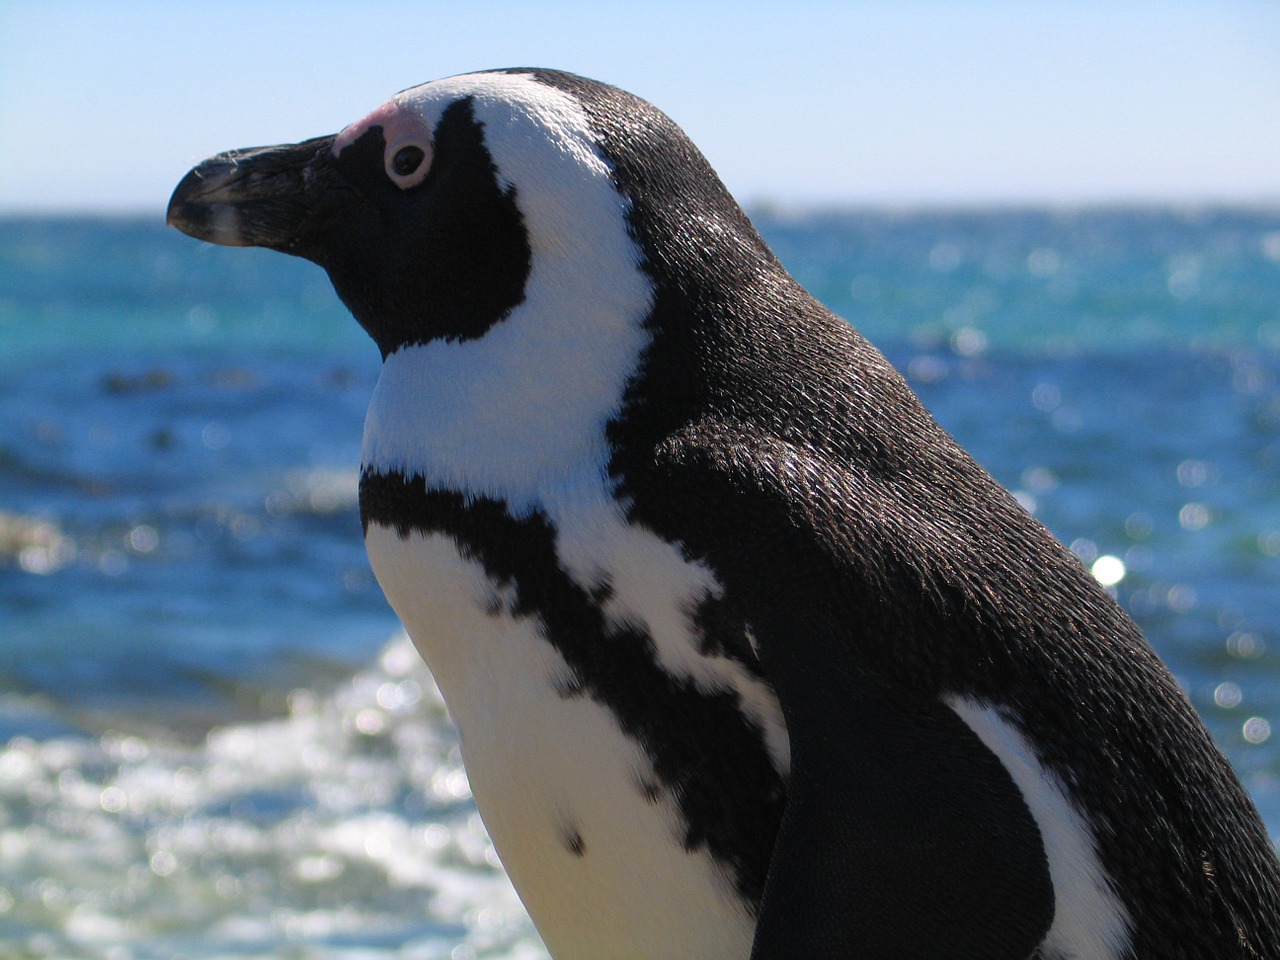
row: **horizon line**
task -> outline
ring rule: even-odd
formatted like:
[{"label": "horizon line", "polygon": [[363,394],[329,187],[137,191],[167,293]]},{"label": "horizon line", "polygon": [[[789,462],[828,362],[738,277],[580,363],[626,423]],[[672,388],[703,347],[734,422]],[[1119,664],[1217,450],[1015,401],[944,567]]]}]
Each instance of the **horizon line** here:
[{"label": "horizon line", "polygon": [[[1280,194],[1269,196],[1245,197],[1149,197],[1043,198],[1008,197],[944,199],[940,198],[780,199],[763,196],[739,202],[746,212],[765,216],[804,216],[820,214],[868,212],[1009,212],[1026,211],[1071,212],[1119,210],[1167,210],[1190,211],[1219,210],[1280,213]],[[165,206],[105,206],[17,205],[0,207],[0,220],[71,219],[154,219],[164,223]]]}]

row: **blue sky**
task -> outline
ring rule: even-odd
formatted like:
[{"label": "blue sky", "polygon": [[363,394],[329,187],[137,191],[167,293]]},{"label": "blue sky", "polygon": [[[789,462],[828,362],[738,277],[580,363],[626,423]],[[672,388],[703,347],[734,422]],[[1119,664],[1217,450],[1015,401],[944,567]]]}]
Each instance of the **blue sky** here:
[{"label": "blue sky", "polygon": [[187,167],[220,149],[296,140],[335,131],[405,86],[472,69],[529,64],[566,68],[625,86],[665,109],[693,136],[740,200],[792,204],[923,204],[1280,201],[1280,4],[1273,0],[969,0],[788,2],[627,2],[328,2],[129,2],[4,1],[0,3],[0,210],[158,211]]}]

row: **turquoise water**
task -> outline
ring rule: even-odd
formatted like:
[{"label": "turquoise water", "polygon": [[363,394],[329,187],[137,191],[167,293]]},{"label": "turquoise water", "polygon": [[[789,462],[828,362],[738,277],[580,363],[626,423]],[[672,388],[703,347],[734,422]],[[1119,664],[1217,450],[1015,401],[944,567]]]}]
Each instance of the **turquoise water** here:
[{"label": "turquoise water", "polygon": [[[377,373],[377,351],[344,311],[318,268],[271,253],[206,247],[148,220],[0,220],[0,957],[538,957],[540,950],[475,817],[452,735],[429,677],[403,642],[365,562],[356,507],[356,470],[363,411]],[[1074,212],[759,214],[756,221],[784,261],[811,290],[870,337],[908,377],[937,418],[1114,589],[1172,667],[1280,835],[1280,211],[1107,210]]]}]

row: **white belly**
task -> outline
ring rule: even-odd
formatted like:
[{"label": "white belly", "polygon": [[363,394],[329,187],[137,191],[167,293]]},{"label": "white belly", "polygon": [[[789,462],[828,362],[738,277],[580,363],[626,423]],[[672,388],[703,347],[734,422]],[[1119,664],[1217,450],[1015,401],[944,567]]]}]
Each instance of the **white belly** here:
[{"label": "white belly", "polygon": [[656,779],[645,753],[621,729],[610,711],[586,695],[564,695],[573,678],[567,664],[543,635],[537,619],[513,616],[501,593],[478,562],[463,558],[447,536],[412,533],[405,539],[390,529],[371,523],[365,540],[380,585],[431,669],[460,732],[462,752],[475,800],[502,861],[553,957],[563,960],[746,958],[750,953],[754,921],[734,894],[732,883],[703,848],[686,853],[680,816],[667,795],[646,796],[643,785]]}]

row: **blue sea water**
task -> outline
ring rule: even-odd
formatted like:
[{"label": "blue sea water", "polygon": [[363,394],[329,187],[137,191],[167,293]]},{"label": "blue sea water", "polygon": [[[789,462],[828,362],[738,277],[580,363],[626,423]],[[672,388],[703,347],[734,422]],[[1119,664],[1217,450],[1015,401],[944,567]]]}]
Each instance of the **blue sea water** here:
[{"label": "blue sea water", "polygon": [[[403,639],[366,566],[355,503],[362,414],[377,373],[377,351],[343,309],[317,267],[264,251],[209,248],[143,219],[0,219],[0,957],[211,957],[402,958],[542,957],[541,946],[501,873],[470,799],[453,735],[429,677]],[[756,223],[800,281],[873,340],[904,373],[940,422],[1108,583],[1172,668],[1256,798],[1274,836],[1280,826],[1280,210],[1105,209],[1079,211],[756,213]]]}]

